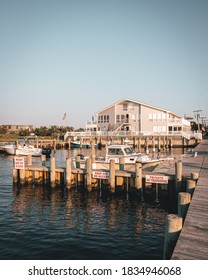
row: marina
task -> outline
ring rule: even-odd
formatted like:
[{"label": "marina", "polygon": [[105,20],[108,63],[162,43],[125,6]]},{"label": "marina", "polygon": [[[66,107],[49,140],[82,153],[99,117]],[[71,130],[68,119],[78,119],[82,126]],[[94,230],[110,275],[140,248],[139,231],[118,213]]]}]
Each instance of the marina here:
[{"label": "marina", "polygon": [[[90,197],[98,193],[101,200],[113,194],[115,200],[121,196],[128,197],[128,201],[133,198],[134,203],[142,204],[151,201],[152,206],[156,211],[162,206],[166,205],[167,209],[166,216],[163,215],[163,221],[161,225],[162,233],[161,248],[158,256],[152,259],[207,259],[206,253],[200,249],[201,244],[206,243],[207,219],[205,214],[202,215],[202,222],[197,215],[197,230],[199,224],[203,227],[202,232],[202,238],[204,242],[196,244],[199,252],[203,252],[202,255],[193,253],[182,255],[188,251],[181,250],[179,246],[186,247],[187,239],[183,237],[186,232],[186,225],[190,226],[188,221],[192,221],[192,215],[196,217],[195,210],[190,211],[195,204],[195,195],[198,197],[196,189],[201,182],[206,182],[206,178],[200,177],[205,175],[204,169],[206,170],[207,139],[204,139],[198,146],[184,154],[178,154],[160,161],[152,170],[145,169],[140,160],[134,162],[134,169],[130,169],[122,156],[117,159],[109,159],[109,165],[104,168],[95,165],[96,151],[100,154],[103,152],[95,150],[93,144],[91,149],[76,150],[57,150],[48,160],[45,155],[37,158],[18,156],[12,157],[14,161],[10,176],[13,174],[13,189],[17,195],[23,189],[33,193],[38,189],[44,191],[44,189],[52,193],[57,191],[75,193],[84,192]],[[169,234],[166,227],[172,218],[185,221],[177,231],[177,235],[173,249],[168,244],[168,250],[165,248],[169,241],[166,240]],[[79,151],[83,151],[87,152],[84,162]],[[112,145],[113,149],[123,147],[128,147],[128,145]],[[203,194],[198,195],[202,200],[203,205],[206,204]],[[66,154],[59,162],[59,156],[60,152]],[[146,258],[142,254],[141,259]],[[193,239],[194,233],[190,235]],[[75,207],[72,203],[70,207]],[[199,200],[196,204],[200,204]],[[92,203],[91,207],[95,207]]]}]

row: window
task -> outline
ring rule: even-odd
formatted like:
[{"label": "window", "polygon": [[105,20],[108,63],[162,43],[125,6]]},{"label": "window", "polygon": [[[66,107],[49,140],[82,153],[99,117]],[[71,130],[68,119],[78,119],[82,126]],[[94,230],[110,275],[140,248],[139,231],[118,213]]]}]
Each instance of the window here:
[{"label": "window", "polygon": [[103,123],[103,116],[101,116],[101,123]]},{"label": "window", "polygon": [[105,116],[107,117],[107,122],[109,122],[109,115]]},{"label": "window", "polygon": [[116,115],[116,122],[120,122],[120,115]]},{"label": "window", "polygon": [[124,103],[123,106],[123,111],[127,111],[128,109],[128,103]]},{"label": "window", "polygon": [[106,123],[106,115],[104,115],[104,123]]}]

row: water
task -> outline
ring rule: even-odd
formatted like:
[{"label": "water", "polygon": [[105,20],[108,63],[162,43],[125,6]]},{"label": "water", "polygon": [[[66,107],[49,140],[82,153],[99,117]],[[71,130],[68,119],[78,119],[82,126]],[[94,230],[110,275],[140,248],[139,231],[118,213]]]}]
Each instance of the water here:
[{"label": "water", "polygon": [[[173,212],[174,210],[171,202],[165,193],[159,196],[160,203],[156,205],[154,195],[144,195],[144,201],[139,197],[131,193],[124,193],[112,194],[100,190],[96,190],[89,192],[75,188],[68,190],[63,187],[57,187],[52,189],[50,186],[13,186],[12,176],[13,162],[13,157],[9,156],[0,156],[0,258],[5,260],[18,259],[22,260],[29,259],[68,259],[72,260],[95,259],[162,259],[164,239],[165,221],[168,212]],[[56,153],[57,164],[63,166],[68,152],[61,150]]]}]

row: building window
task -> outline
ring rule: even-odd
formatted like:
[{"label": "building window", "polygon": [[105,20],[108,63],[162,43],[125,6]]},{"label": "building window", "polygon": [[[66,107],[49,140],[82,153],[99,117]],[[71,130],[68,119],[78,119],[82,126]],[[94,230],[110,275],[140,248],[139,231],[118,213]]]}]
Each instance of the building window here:
[{"label": "building window", "polygon": [[127,111],[128,109],[128,103],[124,103],[123,106],[123,111]]},{"label": "building window", "polygon": [[104,115],[104,123],[106,123],[106,115]]},{"label": "building window", "polygon": [[103,116],[101,116],[101,123],[103,123]]},{"label": "building window", "polygon": [[107,122],[109,122],[109,115],[105,116],[107,117]]},{"label": "building window", "polygon": [[116,121],[117,123],[120,122],[120,115],[116,115]]}]

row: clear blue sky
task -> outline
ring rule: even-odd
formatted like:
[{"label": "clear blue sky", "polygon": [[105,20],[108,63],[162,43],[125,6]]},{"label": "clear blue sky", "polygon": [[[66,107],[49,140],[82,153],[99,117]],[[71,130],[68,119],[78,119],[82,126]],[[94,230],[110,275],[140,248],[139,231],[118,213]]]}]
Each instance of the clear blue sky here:
[{"label": "clear blue sky", "polygon": [[208,115],[208,0],[74,0],[0,0],[0,124],[11,124],[58,125],[63,124],[62,115],[67,112],[67,125],[77,128],[84,127],[85,121],[89,120],[94,113],[125,97],[172,111],[182,116],[186,114],[193,115],[193,110],[202,109],[204,117]]}]

